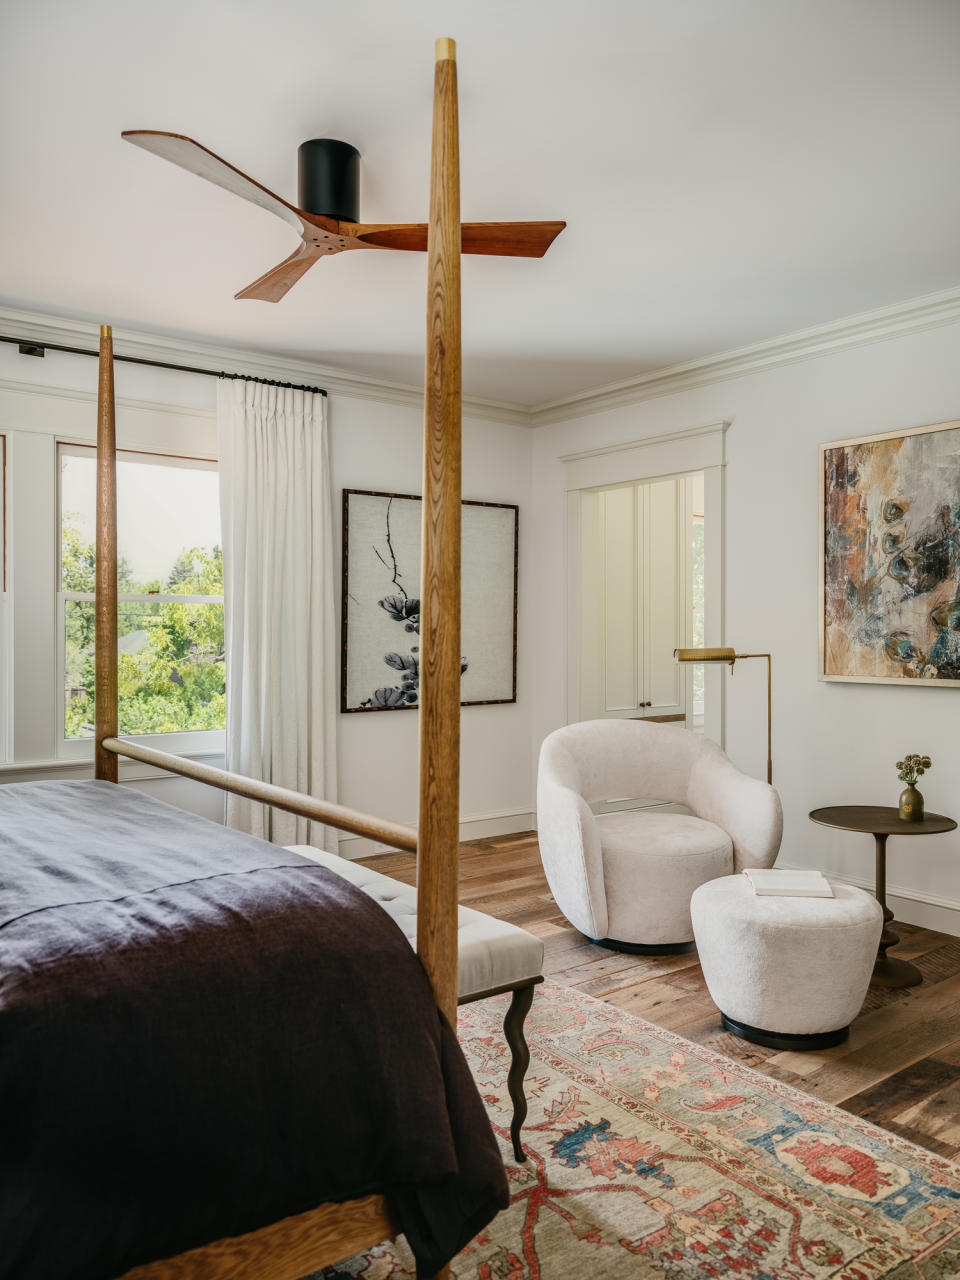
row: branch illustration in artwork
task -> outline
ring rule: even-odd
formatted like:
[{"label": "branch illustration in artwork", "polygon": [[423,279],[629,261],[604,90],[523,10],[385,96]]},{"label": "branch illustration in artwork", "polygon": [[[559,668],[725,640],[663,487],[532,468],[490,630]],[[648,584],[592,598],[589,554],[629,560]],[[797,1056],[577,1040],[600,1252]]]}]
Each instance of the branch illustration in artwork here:
[{"label": "branch illustration in artwork", "polygon": [[[378,604],[392,620],[402,624],[405,632],[420,634],[420,600],[409,596],[401,581],[403,577],[393,545],[390,518],[393,498],[386,504],[385,539],[389,561],[375,544],[372,549],[391,576],[391,584],[401,594],[391,594],[379,599]],[[417,705],[419,690],[419,646],[412,646],[407,654],[389,652],[384,655],[385,665],[400,673],[399,684],[376,689],[371,696],[361,702],[361,708],[382,709]],[[461,661],[461,675],[469,668],[465,656]]]},{"label": "branch illustration in artwork", "polygon": [[400,580],[401,576],[392,542],[390,519],[393,498],[390,498],[387,505],[385,520],[386,528],[385,539],[391,562],[389,565],[375,544],[373,548],[374,552],[388,570],[392,568],[392,584],[397,587],[401,594],[403,600],[407,600],[407,593]]}]

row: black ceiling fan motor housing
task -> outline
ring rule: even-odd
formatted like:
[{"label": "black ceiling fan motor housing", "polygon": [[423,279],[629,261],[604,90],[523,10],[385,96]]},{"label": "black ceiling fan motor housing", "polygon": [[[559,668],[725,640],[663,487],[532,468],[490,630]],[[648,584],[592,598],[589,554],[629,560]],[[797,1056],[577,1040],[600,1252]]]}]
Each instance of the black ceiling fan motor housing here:
[{"label": "black ceiling fan motor housing", "polygon": [[298,207],[309,213],[355,223],[359,221],[359,151],[348,143],[334,139],[320,138],[304,142],[298,149]]}]

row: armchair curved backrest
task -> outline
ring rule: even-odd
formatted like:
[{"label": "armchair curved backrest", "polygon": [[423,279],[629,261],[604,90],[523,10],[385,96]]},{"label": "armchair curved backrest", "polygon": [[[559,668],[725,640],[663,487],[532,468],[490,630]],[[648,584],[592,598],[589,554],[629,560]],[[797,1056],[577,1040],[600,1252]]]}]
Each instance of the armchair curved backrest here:
[{"label": "armchair curved backrest", "polygon": [[557,730],[544,741],[541,759],[557,762],[565,758],[571,771],[575,771],[577,781],[571,783],[588,803],[625,798],[640,798],[686,804],[689,778],[703,740],[683,727],[623,719],[605,719],[579,722]]},{"label": "armchair curved backrest", "polygon": [[721,827],[731,837],[735,872],[751,866],[773,866],[782,836],[782,814],[779,797],[772,786],[741,773],[717,745],[677,725],[610,719],[574,723],[549,734],[541,746],[538,774],[538,830],[548,884],[565,914],[580,931],[596,939],[606,937],[608,922],[599,828],[589,805],[604,800],[635,798],[670,802],[688,807],[694,815]]}]

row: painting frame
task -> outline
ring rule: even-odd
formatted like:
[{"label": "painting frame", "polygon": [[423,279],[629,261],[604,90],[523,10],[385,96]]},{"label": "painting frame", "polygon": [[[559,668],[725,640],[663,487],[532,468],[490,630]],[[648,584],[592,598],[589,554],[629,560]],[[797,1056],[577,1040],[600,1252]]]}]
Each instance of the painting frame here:
[{"label": "painting frame", "polygon": [[960,418],[947,421],[863,435],[847,439],[823,443],[819,445],[818,505],[818,680],[827,683],[869,684],[915,688],[919,687],[942,688],[960,687],[960,678],[909,676],[861,675],[827,671],[827,533],[826,528],[829,475],[828,456],[832,450],[879,443],[950,431],[960,432]]},{"label": "painting frame", "polygon": [[[350,653],[351,609],[350,578],[351,540],[350,497],[387,499],[389,505],[395,500],[422,504],[422,495],[365,489],[344,488],[341,492],[342,536],[340,671],[340,713],[345,714],[364,712],[419,710],[419,700],[393,705],[350,705],[350,678],[352,673]],[[510,634],[509,639],[509,696],[476,698],[463,698],[460,706],[478,706],[512,704],[517,700],[518,638],[519,521],[519,504],[469,499],[461,499],[461,506],[465,508],[482,508],[513,513],[511,544],[509,548],[509,566],[512,571],[512,582],[500,585],[505,597],[509,593]]]}]

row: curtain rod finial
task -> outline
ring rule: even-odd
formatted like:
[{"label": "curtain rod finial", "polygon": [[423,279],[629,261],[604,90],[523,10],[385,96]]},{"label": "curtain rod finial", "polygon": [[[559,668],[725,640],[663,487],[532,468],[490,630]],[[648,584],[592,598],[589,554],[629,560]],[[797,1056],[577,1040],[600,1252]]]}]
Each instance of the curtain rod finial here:
[{"label": "curtain rod finial", "polygon": [[438,38],[436,41],[436,62],[447,60],[456,61],[456,45],[454,40],[449,38]]}]

